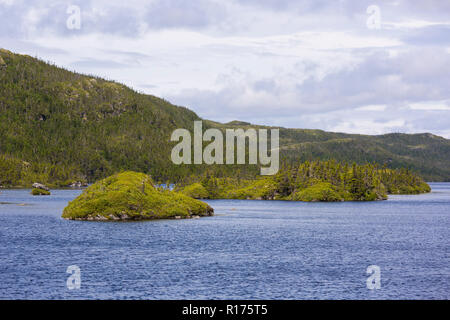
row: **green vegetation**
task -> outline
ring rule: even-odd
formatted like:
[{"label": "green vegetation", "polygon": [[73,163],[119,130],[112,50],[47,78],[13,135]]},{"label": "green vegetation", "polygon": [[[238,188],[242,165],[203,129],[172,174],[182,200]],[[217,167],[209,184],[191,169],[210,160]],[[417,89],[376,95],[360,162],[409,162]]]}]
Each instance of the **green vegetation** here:
[{"label": "green vegetation", "polygon": [[331,183],[321,182],[314,185],[308,187],[302,190],[295,192],[292,196],[292,200],[299,201],[308,201],[306,202],[315,201],[325,201],[327,202],[342,201],[343,197],[337,192],[334,186]]},{"label": "green vegetation", "polygon": [[50,191],[45,190],[38,188],[33,188],[31,192],[31,194],[35,196],[42,195],[49,195],[51,194]]},{"label": "green vegetation", "polygon": [[[379,135],[367,135],[327,132],[319,130],[280,128],[280,159],[283,164],[294,166],[299,163],[320,160],[324,161],[333,160],[340,162],[356,163],[362,165],[366,163],[376,163],[381,166],[385,165],[387,168],[396,169],[406,168],[418,174],[427,181],[450,181],[450,140],[429,133],[411,134],[394,133]],[[272,128],[248,124],[233,121],[227,124],[208,122],[213,126],[223,129],[236,127],[243,128]]]},{"label": "green vegetation", "polygon": [[14,158],[0,155],[0,186],[7,187],[24,187],[26,188],[36,181],[41,181],[52,188],[66,187],[75,182],[79,182],[86,183],[87,181],[77,168],[71,167],[60,166],[53,164],[35,162],[31,163]]},{"label": "green vegetation", "polygon": [[152,219],[175,218],[187,218],[195,216],[205,216],[212,215],[213,209],[205,203],[182,194],[164,189],[155,187],[151,178],[145,174],[128,171],[111,176],[96,183],[84,190],[82,194],[73,201],[69,202],[68,206],[64,209],[62,217],[67,219],[84,220],[133,220]]},{"label": "green vegetation", "polygon": [[[193,177],[184,180],[176,189],[195,198],[222,199],[252,199],[310,201],[369,201],[386,199],[388,194],[414,194],[430,192],[430,187],[419,177],[406,169],[398,169],[394,170],[372,164],[363,165],[340,163],[333,161],[322,161],[306,162],[297,166],[286,166],[275,175],[251,180],[246,180],[234,178],[218,178],[208,174],[201,179]],[[195,193],[191,190],[200,190]]]},{"label": "green vegetation", "polygon": [[209,198],[209,194],[205,187],[200,183],[194,183],[191,185],[189,185],[184,188],[182,193],[190,197],[197,199],[205,199]]},{"label": "green vegetation", "polygon": [[[25,55],[21,55],[0,49],[0,184],[4,186],[28,186],[31,182],[39,181],[53,187],[65,186],[75,181],[93,182],[125,169],[151,174],[155,181],[177,182],[186,177],[203,175],[209,170],[215,177],[254,180],[260,171],[257,165],[174,165],[169,158],[174,142],[170,142],[170,136],[174,129],[181,128],[193,129],[193,120],[201,120],[195,113],[183,107],[177,107],[160,98],[139,93],[123,85],[96,77],[77,74]],[[372,136],[325,132],[320,130],[286,129],[280,127],[280,158],[283,164],[292,166],[300,162],[335,159],[340,162],[377,163],[392,169],[406,167],[430,181],[450,181],[450,141],[430,134],[392,134]],[[204,130],[213,127],[222,130],[235,127],[244,128],[264,128],[244,122],[236,121],[225,124],[204,120]]]},{"label": "green vegetation", "polygon": [[[174,166],[170,160],[170,153],[173,145],[170,141],[170,134],[177,128],[188,128],[193,126],[193,121],[199,119],[195,113],[183,107],[177,107],[159,98],[138,93],[120,84],[98,78],[80,75],[57,67],[28,56],[14,54],[2,49],[0,54],[6,65],[0,72],[0,154],[6,157],[26,161],[33,164],[57,166],[67,171],[74,168],[83,175],[84,179],[92,182],[110,175],[121,170],[131,170],[150,173],[158,180],[164,181],[170,178],[174,181],[186,171],[196,172],[195,166]],[[79,180],[75,174],[71,180]],[[42,183],[52,184],[41,179]]]}]

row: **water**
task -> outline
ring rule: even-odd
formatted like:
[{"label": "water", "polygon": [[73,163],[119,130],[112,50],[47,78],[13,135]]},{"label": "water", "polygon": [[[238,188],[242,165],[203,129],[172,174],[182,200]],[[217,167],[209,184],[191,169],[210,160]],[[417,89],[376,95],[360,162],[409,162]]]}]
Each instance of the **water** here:
[{"label": "water", "polygon": [[[207,201],[215,210],[216,216],[189,220],[168,220],[137,222],[97,222],[67,221],[59,218],[66,204],[81,192],[74,190],[54,190],[51,197],[32,197],[27,190],[2,190],[0,197],[0,214],[0,299],[290,299],[449,299],[450,275],[449,257],[450,183],[435,183],[431,194],[408,196],[391,196],[387,202],[310,203],[273,201],[220,200]],[[378,265],[381,269],[381,290],[369,290],[366,286],[366,270],[369,265]],[[65,271],[70,264],[81,268],[81,289],[67,290],[66,281],[70,275]]]}]

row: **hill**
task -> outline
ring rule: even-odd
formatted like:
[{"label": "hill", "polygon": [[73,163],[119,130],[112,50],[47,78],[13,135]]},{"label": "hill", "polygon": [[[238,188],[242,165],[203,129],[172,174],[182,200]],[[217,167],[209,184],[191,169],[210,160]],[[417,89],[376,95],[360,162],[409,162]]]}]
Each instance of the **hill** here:
[{"label": "hill", "polygon": [[[139,93],[121,84],[96,77],[71,72],[29,56],[16,54],[0,48],[0,167],[9,168],[7,173],[0,174],[0,185],[19,185],[21,181],[23,163],[31,164],[32,174],[28,173],[28,177],[43,175],[43,183],[79,180],[95,181],[122,170],[132,170],[151,174],[156,181],[176,181],[188,175],[202,174],[206,171],[214,171],[216,176],[255,176],[259,171],[256,166],[211,166],[201,165],[191,166],[174,166],[169,159],[174,143],[170,143],[170,134],[177,128],[193,129],[193,120],[201,120],[198,116],[187,108],[176,106],[155,96]],[[429,181],[450,181],[450,141],[428,133],[420,134],[391,134],[375,136],[325,132],[320,130],[290,129],[280,128],[280,157],[284,163],[296,163],[304,161],[335,159],[341,161],[362,163],[373,162],[386,165],[390,168],[406,167],[419,174]],[[226,128],[239,127],[245,128],[249,127],[262,128],[245,122],[236,121],[226,124],[204,120],[204,127]],[[11,169],[11,163],[17,164]]]}]

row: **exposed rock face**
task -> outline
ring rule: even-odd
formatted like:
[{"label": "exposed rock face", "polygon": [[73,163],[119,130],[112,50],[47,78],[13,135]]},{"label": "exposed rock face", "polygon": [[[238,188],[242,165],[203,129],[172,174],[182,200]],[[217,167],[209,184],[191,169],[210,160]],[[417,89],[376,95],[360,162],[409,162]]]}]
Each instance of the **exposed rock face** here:
[{"label": "exposed rock face", "polygon": [[208,204],[177,192],[156,188],[149,176],[145,174],[128,171],[117,174],[100,181],[86,188],[81,195],[69,203],[62,215],[63,218],[71,220],[104,221],[120,221],[135,220],[158,219],[171,219],[194,218],[213,215],[213,210]]},{"label": "exposed rock face", "polygon": [[42,184],[38,183],[33,183],[32,186],[32,188],[37,189],[46,190],[44,191],[49,191],[49,188]]}]

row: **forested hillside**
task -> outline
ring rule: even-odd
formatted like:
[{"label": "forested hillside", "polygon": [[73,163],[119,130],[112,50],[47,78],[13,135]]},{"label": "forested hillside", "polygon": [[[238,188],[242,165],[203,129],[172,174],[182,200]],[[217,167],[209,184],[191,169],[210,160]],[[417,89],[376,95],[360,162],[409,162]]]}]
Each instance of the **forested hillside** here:
[{"label": "forested hillside", "polygon": [[2,50],[0,54],[3,62],[0,73],[0,154],[33,163],[46,163],[63,167],[75,166],[90,182],[107,176],[120,169],[131,169],[143,172],[148,172],[155,176],[170,177],[176,176],[177,167],[171,165],[168,156],[172,147],[169,143],[170,134],[174,129],[192,126],[193,120],[197,120],[198,116],[188,109],[175,106],[161,99],[152,96],[140,94],[120,84],[103,80],[99,78],[84,76],[61,69],[28,56],[18,55]]},{"label": "forested hillside", "polygon": [[[174,144],[169,141],[171,133],[177,128],[192,129],[194,120],[200,120],[195,113],[183,107],[179,107],[157,97],[139,93],[121,84],[96,77],[74,73],[25,55],[19,55],[0,49],[0,168],[6,168],[0,176],[0,185],[20,185],[24,177],[41,176],[44,182],[60,184],[64,181],[84,179],[94,181],[121,170],[132,170],[151,174],[156,181],[176,181],[186,176],[200,174],[211,169],[218,176],[255,176],[260,170],[255,166],[208,166],[204,165],[186,166],[175,166],[170,160],[170,153]],[[395,134],[376,136],[352,135],[340,133],[330,133],[318,130],[287,129],[281,128],[280,133],[281,160],[286,163],[295,163],[307,160],[326,159],[361,163],[376,162],[394,168],[407,167],[429,180],[450,181],[450,141],[430,134]],[[250,126],[244,123],[222,124],[205,120],[204,127],[229,128]],[[14,168],[9,167],[15,162]]]},{"label": "forested hillside", "polygon": [[[327,132],[320,130],[296,129],[280,128],[280,157],[284,163],[295,165],[301,162],[319,160],[336,160],[342,162],[355,162],[359,164],[370,163],[377,163],[381,165],[385,165],[389,168],[407,168],[419,174],[427,181],[450,181],[450,140],[428,133],[413,134],[393,133],[381,135],[364,135]],[[269,128],[235,121],[224,125],[215,123],[217,125],[223,127],[240,127]]]}]

